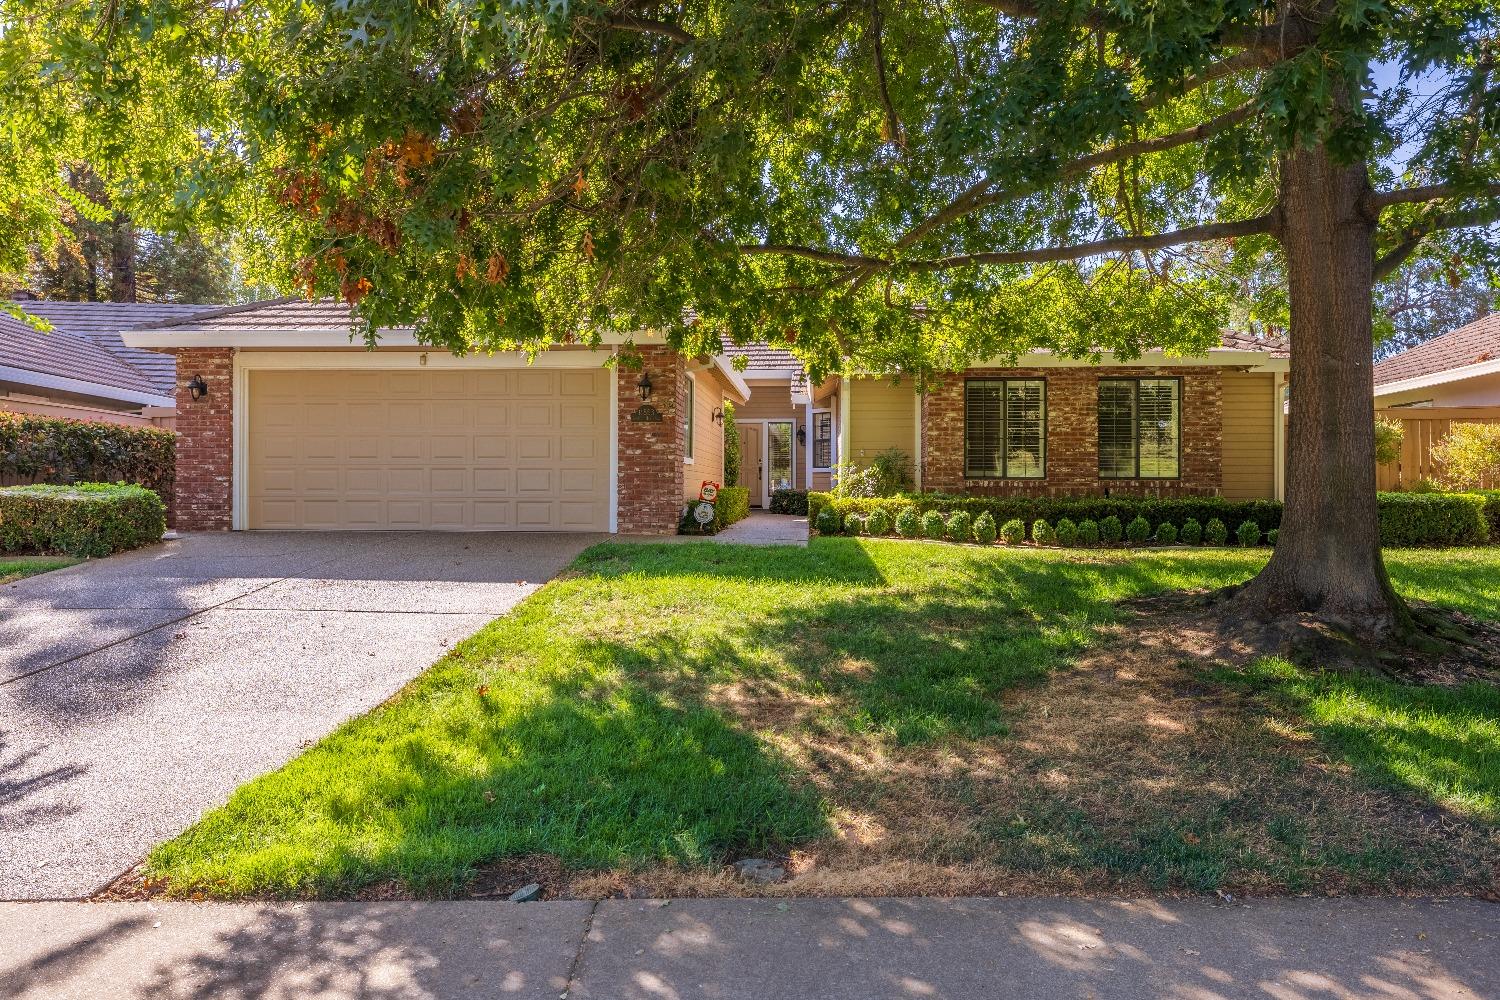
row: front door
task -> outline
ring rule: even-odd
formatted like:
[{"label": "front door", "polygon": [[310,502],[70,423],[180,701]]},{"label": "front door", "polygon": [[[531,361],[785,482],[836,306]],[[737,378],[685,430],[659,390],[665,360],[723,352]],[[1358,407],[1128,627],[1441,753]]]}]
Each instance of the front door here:
[{"label": "front door", "polygon": [[792,489],[794,464],[793,441],[794,423],[790,421],[768,421],[766,425],[766,456],[765,487],[768,492],[764,505],[769,506],[769,493],[783,489]]},{"label": "front door", "polygon": [[739,426],[741,442],[740,484],[749,488],[750,505],[760,507],[765,506],[763,439],[761,426],[754,424],[744,424]]}]

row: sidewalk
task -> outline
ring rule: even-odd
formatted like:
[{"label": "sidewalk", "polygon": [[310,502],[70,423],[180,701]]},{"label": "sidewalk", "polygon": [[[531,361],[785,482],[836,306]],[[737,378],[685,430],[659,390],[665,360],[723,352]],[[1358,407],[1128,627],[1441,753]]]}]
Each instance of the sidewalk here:
[{"label": "sidewalk", "polygon": [[1138,1000],[1142,998],[1294,1000],[1372,998],[1386,1000],[1500,997],[1500,906],[1475,900],[1303,899],[1224,904],[1175,900],[1004,899],[703,900],[510,903],[109,904],[0,903],[0,998],[383,998],[610,998],[614,1000],[849,1000],[998,997],[1032,1000]]}]

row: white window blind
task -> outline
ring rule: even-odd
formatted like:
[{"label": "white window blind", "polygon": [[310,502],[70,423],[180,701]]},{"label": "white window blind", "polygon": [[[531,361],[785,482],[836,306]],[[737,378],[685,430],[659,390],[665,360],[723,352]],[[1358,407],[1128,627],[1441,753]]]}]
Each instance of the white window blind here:
[{"label": "white window blind", "polygon": [[972,379],[965,383],[965,476],[969,478],[1043,478],[1045,474],[1046,420],[1046,388],[1044,380]]}]

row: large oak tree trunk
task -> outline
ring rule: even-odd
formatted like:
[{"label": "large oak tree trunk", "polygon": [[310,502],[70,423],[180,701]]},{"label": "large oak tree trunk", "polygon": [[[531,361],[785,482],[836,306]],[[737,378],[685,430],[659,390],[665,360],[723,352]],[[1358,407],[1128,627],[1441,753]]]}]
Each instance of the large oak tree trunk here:
[{"label": "large oak tree trunk", "polygon": [[1263,571],[1235,596],[1242,609],[1261,618],[1304,612],[1364,637],[1389,638],[1406,630],[1410,620],[1385,571],[1379,544],[1374,458],[1372,340],[1373,237],[1375,224],[1364,205],[1370,186],[1365,163],[1336,164],[1321,145],[1287,154],[1282,163],[1282,238],[1287,262],[1291,318],[1290,457],[1284,514],[1273,556]]}]

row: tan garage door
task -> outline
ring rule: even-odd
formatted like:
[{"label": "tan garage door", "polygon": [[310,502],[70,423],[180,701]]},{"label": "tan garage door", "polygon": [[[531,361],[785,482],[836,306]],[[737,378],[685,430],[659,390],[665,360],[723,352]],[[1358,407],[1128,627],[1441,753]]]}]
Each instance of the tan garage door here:
[{"label": "tan garage door", "polygon": [[249,371],[246,527],[275,529],[609,530],[608,384],[603,370],[522,369],[451,371]]}]

